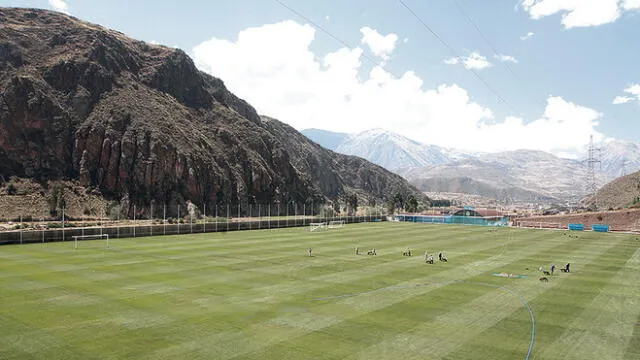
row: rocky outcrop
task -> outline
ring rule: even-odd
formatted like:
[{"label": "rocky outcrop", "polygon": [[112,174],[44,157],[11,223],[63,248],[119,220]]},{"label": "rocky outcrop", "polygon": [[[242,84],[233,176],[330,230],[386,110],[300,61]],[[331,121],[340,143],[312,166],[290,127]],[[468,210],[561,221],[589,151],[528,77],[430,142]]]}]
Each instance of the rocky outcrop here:
[{"label": "rocky outcrop", "polygon": [[126,199],[125,203],[147,205],[151,203],[184,204],[189,200],[197,204],[245,204],[250,201],[262,203],[335,199],[349,192],[382,198],[397,187],[417,193],[405,180],[363,160],[329,152],[312,143],[290,127],[271,119],[265,123],[251,106],[228,91],[221,80],[198,71],[190,58],[183,51],[149,44],[128,38],[122,34],[61,14],[41,10],[0,8],[0,121],[0,175],[32,178],[39,181],[60,179],[77,180],[83,186],[99,190],[107,198]]}]

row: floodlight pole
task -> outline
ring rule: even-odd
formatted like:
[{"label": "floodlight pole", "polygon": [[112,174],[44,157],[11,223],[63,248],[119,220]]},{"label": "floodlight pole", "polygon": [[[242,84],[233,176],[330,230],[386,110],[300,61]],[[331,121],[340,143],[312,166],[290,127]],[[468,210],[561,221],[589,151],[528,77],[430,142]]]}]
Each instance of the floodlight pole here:
[{"label": "floodlight pole", "polygon": [[62,212],[62,240],[64,243],[65,239],[65,210],[63,207]]},{"label": "floodlight pole", "polygon": [[133,236],[135,239],[136,235],[136,207],[134,203],[133,210]]},{"label": "floodlight pole", "polygon": [[166,235],[166,204],[164,204],[163,207],[163,235]]}]

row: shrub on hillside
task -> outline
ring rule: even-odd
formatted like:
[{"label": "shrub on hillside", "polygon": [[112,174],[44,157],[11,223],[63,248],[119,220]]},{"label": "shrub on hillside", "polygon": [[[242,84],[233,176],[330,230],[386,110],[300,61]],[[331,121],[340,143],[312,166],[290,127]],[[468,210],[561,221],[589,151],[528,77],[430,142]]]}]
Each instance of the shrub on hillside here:
[{"label": "shrub on hillside", "polygon": [[17,193],[17,188],[14,183],[9,183],[7,186],[6,190],[8,195],[16,195]]}]

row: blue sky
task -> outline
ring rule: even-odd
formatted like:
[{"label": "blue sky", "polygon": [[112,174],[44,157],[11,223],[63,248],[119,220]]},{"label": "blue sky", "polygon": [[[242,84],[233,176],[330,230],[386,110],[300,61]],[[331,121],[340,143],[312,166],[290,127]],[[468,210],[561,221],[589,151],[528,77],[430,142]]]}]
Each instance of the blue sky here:
[{"label": "blue sky", "polygon": [[[516,147],[537,148],[568,156],[586,145],[589,135],[635,141],[640,140],[640,88],[632,85],[640,83],[640,3],[636,0],[589,0],[578,6],[568,0],[480,1],[404,0],[405,4],[461,57],[455,61],[453,53],[435,37],[398,0],[334,1],[280,0],[286,5],[305,16],[348,45],[351,55],[344,52],[335,56],[332,70],[324,62],[326,54],[338,52],[344,45],[302,19],[274,0],[158,1],[107,1],[52,0],[14,1],[0,0],[1,6],[58,7],[79,18],[121,31],[135,38],[181,48],[191,55],[201,69],[222,78],[230,89],[256,106],[259,112],[276,117],[298,128],[316,127],[337,131],[358,131],[373,127],[387,128],[419,141],[454,147],[488,151],[507,150]],[[237,43],[238,33],[254,27],[245,44]],[[513,58],[518,62],[499,61],[492,48]],[[395,34],[391,51],[382,37]],[[373,35],[369,42],[362,42],[365,26]],[[466,17],[470,17],[490,43],[486,42]],[[387,78],[402,77],[409,70],[413,74],[404,81]],[[464,58],[477,56],[475,61],[464,65]],[[624,104],[612,104],[617,95]],[[383,71],[373,76],[372,67]],[[368,59],[385,66],[374,66]],[[505,121],[508,116],[520,118]]]}]

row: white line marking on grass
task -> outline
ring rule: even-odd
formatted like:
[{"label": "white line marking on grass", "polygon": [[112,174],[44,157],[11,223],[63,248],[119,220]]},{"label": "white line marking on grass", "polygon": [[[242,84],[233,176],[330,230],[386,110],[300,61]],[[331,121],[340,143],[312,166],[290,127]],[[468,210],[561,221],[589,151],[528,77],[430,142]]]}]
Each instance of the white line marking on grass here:
[{"label": "white line marking on grass", "polygon": [[440,282],[424,283],[409,285],[398,285],[380,288],[374,290],[350,294],[345,294],[313,299],[311,301],[324,301],[328,300],[359,296],[384,291],[403,289],[425,286],[436,285],[445,286],[458,283],[462,283],[487,286],[499,289],[507,292],[517,297],[530,314],[531,322],[531,337],[529,347],[524,359],[529,360],[533,350],[535,338],[535,317],[532,308],[523,296],[519,293],[504,286],[489,283],[469,281],[467,280],[454,280],[446,282]]}]

